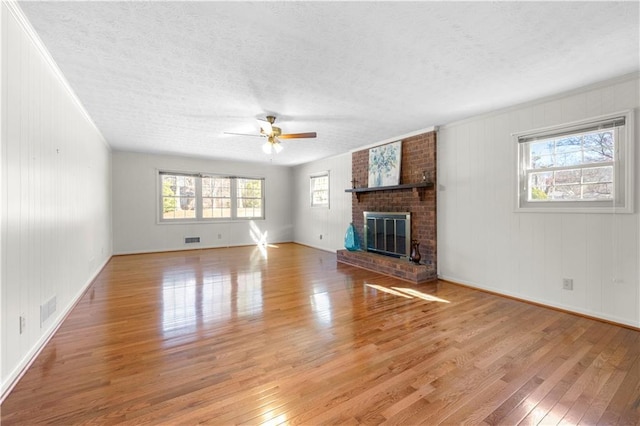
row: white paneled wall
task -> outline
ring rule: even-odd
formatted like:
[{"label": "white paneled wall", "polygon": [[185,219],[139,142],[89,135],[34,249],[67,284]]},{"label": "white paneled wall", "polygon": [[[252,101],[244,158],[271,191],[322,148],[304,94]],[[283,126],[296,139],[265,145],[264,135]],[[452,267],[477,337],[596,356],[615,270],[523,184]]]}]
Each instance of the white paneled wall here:
[{"label": "white paneled wall", "polygon": [[[262,233],[266,232],[268,242],[288,242],[293,240],[293,230],[291,208],[291,168],[280,166],[192,158],[176,156],[156,155],[125,152],[113,152],[113,188],[114,254],[152,252],[200,248],[250,245],[255,243],[250,234],[251,221],[231,221],[211,223],[158,223],[159,194],[158,189],[158,170],[215,173],[238,176],[265,178],[265,220],[253,221]],[[200,244],[184,244],[184,237],[201,237]]]},{"label": "white paneled wall", "polygon": [[[352,176],[351,161],[351,153],[341,155],[316,161],[295,167],[293,171],[294,192],[295,196],[292,202],[293,216],[295,231],[294,241],[299,243],[329,251],[334,251],[344,248],[344,238],[346,230],[351,221],[352,193],[345,193],[345,189],[350,188]],[[310,207],[310,175],[324,171],[330,171],[330,208],[320,207]]]},{"label": "white paneled wall", "polygon": [[[1,7],[2,142],[1,161],[1,281],[0,374],[2,395],[42,346],[111,255],[111,204],[110,200],[111,156],[109,148],[68,87],[15,5],[3,3]],[[41,307],[54,297],[56,307],[45,321],[41,322]],[[20,317],[24,318],[24,327],[20,333]]]},{"label": "white paneled wall", "polygon": [[[640,103],[639,78],[633,75],[549,99],[447,125],[440,128],[438,139],[438,254],[439,274],[443,278],[485,289],[638,327],[640,323],[640,280],[639,276],[640,250],[640,232],[638,206],[640,188],[638,111],[635,118],[635,214],[516,213],[516,147],[511,133],[554,125],[639,107]],[[562,278],[574,278],[574,291],[562,290]]]}]

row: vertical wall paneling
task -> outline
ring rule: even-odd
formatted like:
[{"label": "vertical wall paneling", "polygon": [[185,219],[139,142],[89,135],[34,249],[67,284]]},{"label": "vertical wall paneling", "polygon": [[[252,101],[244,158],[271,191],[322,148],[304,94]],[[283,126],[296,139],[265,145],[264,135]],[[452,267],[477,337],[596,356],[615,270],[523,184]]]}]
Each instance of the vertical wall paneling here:
[{"label": "vertical wall paneling", "polygon": [[[439,135],[439,157],[438,260],[441,277],[497,292],[635,326],[640,326],[640,219],[638,204],[640,189],[640,174],[637,170],[639,153],[638,142],[640,131],[637,127],[640,103],[640,78],[635,74],[532,103],[442,126]],[[631,214],[549,213],[516,213],[516,146],[511,135],[515,132],[565,123],[635,108],[635,124],[635,212]],[[572,278],[575,286],[572,291],[562,289],[562,278]]]},{"label": "vertical wall paneling", "polygon": [[[457,214],[456,198],[448,196],[448,185],[444,182],[454,182],[456,178],[456,167],[455,158],[457,158],[456,152],[458,145],[443,143],[443,140],[456,139],[456,128],[440,128],[438,132],[437,143],[437,159],[438,181],[437,213],[438,217],[451,217]],[[437,263],[439,276],[441,269],[450,270],[456,270],[457,266],[456,257],[453,252],[455,244],[455,229],[447,229],[448,234],[448,238],[442,238],[438,234],[438,250],[443,249],[451,255],[446,257],[440,256]],[[438,225],[438,233],[442,231],[442,227]]]},{"label": "vertical wall paneling", "polygon": [[[345,193],[345,189],[350,188],[352,176],[351,167],[351,153],[345,154],[316,161],[297,166],[293,168],[292,176],[294,197],[292,203],[294,230],[294,241],[299,243],[329,251],[334,251],[344,248],[344,236],[351,219],[352,198],[350,193]],[[323,171],[330,171],[330,199],[329,208],[310,206],[309,181],[310,175]]]},{"label": "vertical wall paneling", "polygon": [[[0,172],[0,244],[0,394],[4,396],[11,385],[38,352],[111,255],[110,150],[26,20],[15,2],[1,2],[1,88],[2,102]],[[47,304],[55,296],[56,307],[41,317],[41,305]]]},{"label": "vertical wall paneling", "polygon": [[[2,231],[5,227],[4,223],[6,215],[4,212],[5,198],[4,184],[5,180],[4,174],[5,170],[3,163],[5,156],[4,149],[6,144],[4,142],[7,138],[5,122],[6,122],[6,110],[7,98],[3,95],[0,98],[0,321],[3,321],[0,325],[0,382],[2,382],[3,360],[6,332],[3,318],[4,302],[4,289],[3,285],[4,279],[4,269],[1,261],[4,257],[4,236]],[[7,50],[5,33],[7,26],[5,8],[0,4],[0,95],[4,94],[6,89],[5,56]],[[0,389],[0,395],[2,395],[2,391]],[[0,402],[2,397],[0,396]]]}]

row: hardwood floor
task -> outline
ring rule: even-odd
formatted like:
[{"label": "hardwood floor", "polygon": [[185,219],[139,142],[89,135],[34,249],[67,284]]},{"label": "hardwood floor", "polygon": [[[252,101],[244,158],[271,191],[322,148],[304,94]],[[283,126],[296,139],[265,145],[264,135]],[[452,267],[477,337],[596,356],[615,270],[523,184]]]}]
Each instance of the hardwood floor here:
[{"label": "hardwood floor", "polygon": [[73,311],[0,408],[2,425],[62,424],[196,424],[396,424],[609,424],[636,425],[640,423],[640,332],[515,301],[444,282],[416,286],[350,266],[336,264],[335,255],[295,244],[285,244],[262,251],[249,247],[113,257]]}]

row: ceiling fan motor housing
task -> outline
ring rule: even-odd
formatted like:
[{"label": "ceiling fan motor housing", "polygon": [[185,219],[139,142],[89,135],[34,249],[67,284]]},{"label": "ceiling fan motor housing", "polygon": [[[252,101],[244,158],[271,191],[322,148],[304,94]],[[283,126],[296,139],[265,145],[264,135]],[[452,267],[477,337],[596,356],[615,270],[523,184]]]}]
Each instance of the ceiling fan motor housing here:
[{"label": "ceiling fan motor housing", "polygon": [[250,135],[235,133],[227,133],[230,134],[236,134],[250,136],[260,136],[268,138],[263,149],[267,153],[271,153],[271,148],[275,149],[276,152],[280,152],[281,148],[279,137],[284,139],[305,138],[316,138],[316,132],[283,134],[281,128],[273,125],[277,117],[271,115],[266,117],[266,120],[257,119],[260,124],[260,130],[259,135]]}]

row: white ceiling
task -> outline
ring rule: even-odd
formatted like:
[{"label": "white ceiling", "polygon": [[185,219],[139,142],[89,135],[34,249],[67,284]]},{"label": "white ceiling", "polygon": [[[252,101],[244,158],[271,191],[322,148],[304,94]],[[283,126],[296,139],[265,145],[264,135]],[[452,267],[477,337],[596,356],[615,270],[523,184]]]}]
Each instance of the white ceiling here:
[{"label": "white ceiling", "polygon": [[[26,2],[18,3],[100,130],[113,149],[254,161],[293,166],[422,129],[565,91],[640,70],[639,2],[177,2]],[[271,156],[262,153],[260,137],[226,136],[223,132],[258,133],[256,118],[262,118],[273,113],[285,133],[317,131],[318,138],[285,140],[282,153]]]}]

